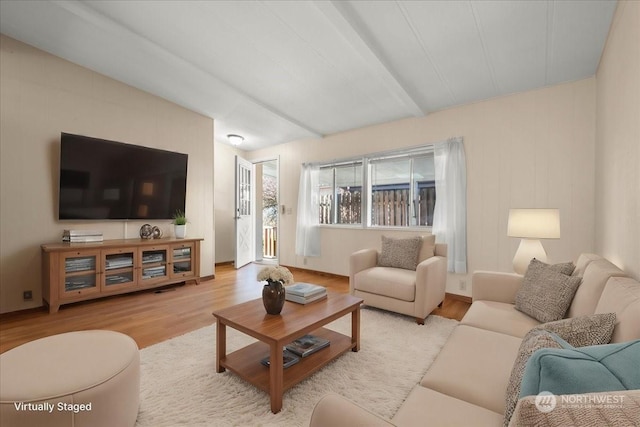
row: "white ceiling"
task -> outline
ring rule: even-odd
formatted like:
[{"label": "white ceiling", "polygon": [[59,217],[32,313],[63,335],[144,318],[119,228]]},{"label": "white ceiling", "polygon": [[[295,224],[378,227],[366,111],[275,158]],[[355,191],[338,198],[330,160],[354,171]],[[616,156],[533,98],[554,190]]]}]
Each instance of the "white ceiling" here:
[{"label": "white ceiling", "polygon": [[136,1],[1,1],[0,6],[0,31],[9,36],[215,119],[216,140],[226,142],[225,134],[236,133],[246,137],[242,149],[251,150],[288,141],[324,135],[413,116],[420,116],[457,105],[587,77],[595,74],[616,5],[615,1],[488,1]]}]

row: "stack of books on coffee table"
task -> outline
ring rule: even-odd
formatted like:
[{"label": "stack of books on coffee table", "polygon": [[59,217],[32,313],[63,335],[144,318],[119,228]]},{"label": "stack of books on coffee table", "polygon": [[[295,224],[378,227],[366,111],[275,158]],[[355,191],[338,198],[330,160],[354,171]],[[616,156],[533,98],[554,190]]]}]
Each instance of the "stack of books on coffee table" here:
[{"label": "stack of books on coffee table", "polygon": [[300,282],[285,288],[286,294],[286,300],[302,304],[305,304],[326,298],[327,294],[326,288],[318,285]]}]

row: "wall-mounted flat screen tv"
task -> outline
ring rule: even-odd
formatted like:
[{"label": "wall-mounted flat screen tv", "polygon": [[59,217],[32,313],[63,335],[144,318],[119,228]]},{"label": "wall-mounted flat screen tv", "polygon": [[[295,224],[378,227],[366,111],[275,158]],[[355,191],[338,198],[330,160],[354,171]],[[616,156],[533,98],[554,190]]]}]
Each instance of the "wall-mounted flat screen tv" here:
[{"label": "wall-mounted flat screen tv", "polygon": [[177,210],[185,211],[188,154],[150,148],[78,135],[61,133],[60,154],[58,213],[59,220],[122,220],[131,219],[150,220],[171,219]]}]

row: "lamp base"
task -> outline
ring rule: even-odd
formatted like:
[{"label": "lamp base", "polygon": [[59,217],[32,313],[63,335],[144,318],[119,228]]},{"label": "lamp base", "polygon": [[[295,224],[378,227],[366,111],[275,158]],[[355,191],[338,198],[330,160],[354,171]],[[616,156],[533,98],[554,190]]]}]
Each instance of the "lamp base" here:
[{"label": "lamp base", "polygon": [[547,255],[539,239],[529,239],[523,238],[521,241],[513,260],[513,268],[516,273],[524,275],[532,258],[535,258],[542,262],[547,262]]}]

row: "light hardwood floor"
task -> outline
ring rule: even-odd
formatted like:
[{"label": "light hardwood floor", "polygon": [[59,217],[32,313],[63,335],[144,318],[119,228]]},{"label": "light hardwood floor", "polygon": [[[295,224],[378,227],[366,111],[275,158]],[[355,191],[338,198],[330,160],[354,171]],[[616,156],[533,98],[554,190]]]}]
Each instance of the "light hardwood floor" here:
[{"label": "light hardwood floor", "polygon": [[[122,332],[134,338],[140,349],[214,323],[212,312],[217,309],[260,297],[262,287],[255,277],[263,265],[251,264],[236,271],[231,265],[216,265],[216,279],[204,281],[199,285],[191,284],[170,288],[162,292],[147,291],[62,306],[57,313],[51,314],[44,308],[0,315],[0,353],[32,340],[60,333],[79,330],[104,329]],[[338,292],[348,292],[348,278],[321,274],[303,270],[291,269],[296,281],[316,283]],[[447,297],[441,309],[436,309],[433,314],[460,320],[468,309],[469,303]]]}]

